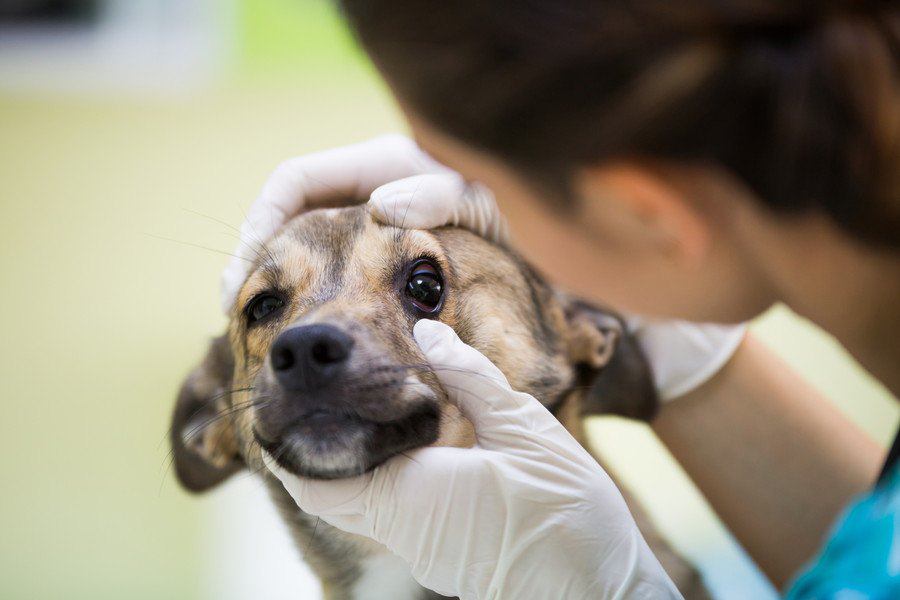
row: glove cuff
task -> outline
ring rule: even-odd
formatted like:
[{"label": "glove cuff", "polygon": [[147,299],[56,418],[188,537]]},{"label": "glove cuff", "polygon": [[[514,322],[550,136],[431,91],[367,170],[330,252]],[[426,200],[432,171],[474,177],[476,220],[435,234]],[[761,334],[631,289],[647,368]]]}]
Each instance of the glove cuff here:
[{"label": "glove cuff", "polygon": [[658,391],[660,400],[666,402],[687,394],[709,381],[732,357],[746,334],[746,325],[725,325],[679,321],[651,321],[632,317],[628,323],[649,361],[653,373],[654,383]]}]

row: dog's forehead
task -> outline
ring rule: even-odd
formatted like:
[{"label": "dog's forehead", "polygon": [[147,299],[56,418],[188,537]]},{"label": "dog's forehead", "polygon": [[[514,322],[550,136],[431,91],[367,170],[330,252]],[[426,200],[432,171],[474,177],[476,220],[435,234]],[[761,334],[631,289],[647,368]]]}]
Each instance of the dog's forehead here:
[{"label": "dog's forehead", "polygon": [[444,252],[436,238],[428,232],[399,229],[374,222],[363,205],[353,207],[320,209],[301,214],[289,221],[277,236],[267,243],[259,253],[254,270],[243,287],[239,297],[239,305],[266,288],[326,287],[362,281],[369,286],[384,281],[384,276],[404,261],[425,255],[443,258]]},{"label": "dog's forehead", "polygon": [[272,248],[282,250],[300,246],[309,251],[333,255],[346,253],[363,233],[371,220],[363,206],[321,209],[300,214],[289,221],[272,242]]}]

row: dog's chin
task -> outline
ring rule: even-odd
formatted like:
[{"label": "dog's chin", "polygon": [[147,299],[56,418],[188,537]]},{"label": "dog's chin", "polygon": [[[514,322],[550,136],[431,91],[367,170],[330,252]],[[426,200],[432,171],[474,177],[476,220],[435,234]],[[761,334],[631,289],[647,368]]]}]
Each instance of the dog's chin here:
[{"label": "dog's chin", "polygon": [[319,410],[305,415],[290,426],[274,441],[254,428],[254,435],[259,445],[270,454],[282,468],[298,476],[317,479],[339,479],[359,475],[376,467],[392,457],[408,450],[432,444],[438,439],[440,415],[437,405],[429,400],[400,418],[383,422],[377,422],[354,416]]}]

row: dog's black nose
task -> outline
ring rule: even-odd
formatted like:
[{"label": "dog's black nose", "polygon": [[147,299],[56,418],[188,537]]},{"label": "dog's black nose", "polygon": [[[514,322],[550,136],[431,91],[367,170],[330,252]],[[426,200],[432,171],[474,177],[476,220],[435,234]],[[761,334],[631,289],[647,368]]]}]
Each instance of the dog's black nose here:
[{"label": "dog's black nose", "polygon": [[271,364],[275,374],[282,387],[291,391],[310,391],[324,386],[340,373],[346,363],[353,345],[353,339],[338,328],[330,325],[316,324],[290,328],[277,337],[271,350]]}]

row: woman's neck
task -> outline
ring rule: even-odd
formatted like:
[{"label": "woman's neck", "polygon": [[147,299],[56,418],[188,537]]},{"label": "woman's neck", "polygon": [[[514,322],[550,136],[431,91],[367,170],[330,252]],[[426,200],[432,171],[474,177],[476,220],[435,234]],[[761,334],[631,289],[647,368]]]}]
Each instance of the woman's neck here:
[{"label": "woman's neck", "polygon": [[900,397],[900,253],[871,247],[854,240],[823,217],[804,217],[788,223],[781,222],[769,230],[768,237],[757,252],[769,278],[784,300],[794,311],[810,319],[833,335],[861,364],[896,396]]}]

